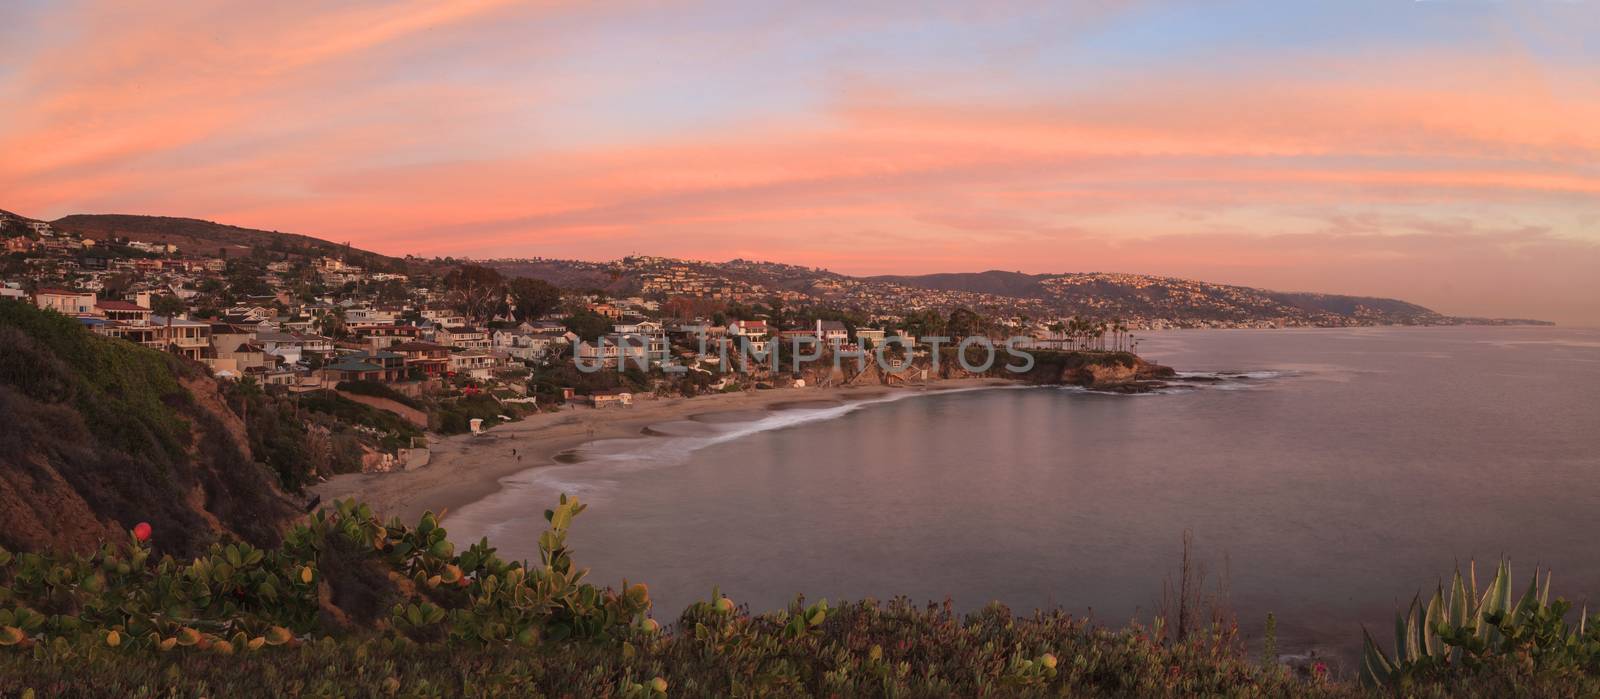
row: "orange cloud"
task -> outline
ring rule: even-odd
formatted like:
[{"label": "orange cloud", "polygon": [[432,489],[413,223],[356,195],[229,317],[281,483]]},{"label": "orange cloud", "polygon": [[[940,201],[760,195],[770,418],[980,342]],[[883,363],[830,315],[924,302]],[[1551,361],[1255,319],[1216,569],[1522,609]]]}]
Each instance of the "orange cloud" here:
[{"label": "orange cloud", "polygon": [[[86,209],[189,215],[318,235],[397,254],[561,254],[600,259],[634,251],[681,255],[777,257],[865,272],[967,267],[1095,268],[1271,277],[1274,265],[1296,270],[1420,265],[1413,242],[1451,242],[1474,251],[1462,270],[1537,257],[1559,274],[1571,268],[1555,258],[1591,259],[1600,180],[1600,99],[1592,67],[1542,64],[1514,51],[1393,50],[1335,59],[1313,54],[1220,56],[1214,63],[1062,76],[1006,71],[1028,51],[972,66],[934,65],[914,75],[851,64],[818,78],[819,102],[781,114],[741,113],[736,99],[714,127],[655,129],[646,109],[613,138],[581,121],[584,100],[634,89],[602,77],[539,71],[581,50],[557,21],[581,15],[597,32],[636,8],[533,7],[480,0],[330,7],[316,2],[155,9],[96,3],[48,17],[46,30],[79,36],[45,49],[0,83],[0,93],[21,106],[0,119],[0,207],[48,216]],[[484,37],[504,23],[532,27],[519,45],[484,49]],[[1359,232],[1341,224],[1366,214],[1392,229]],[[528,61],[485,79],[505,50]],[[757,43],[781,43],[784,24],[771,21]],[[1464,218],[1496,222],[1495,234],[1457,225]],[[716,37],[719,57],[745,37]],[[460,74],[441,70],[437,60],[463,60]],[[693,53],[695,45],[666,38],[673,51]],[[1539,230],[1530,240],[1507,230]]]}]

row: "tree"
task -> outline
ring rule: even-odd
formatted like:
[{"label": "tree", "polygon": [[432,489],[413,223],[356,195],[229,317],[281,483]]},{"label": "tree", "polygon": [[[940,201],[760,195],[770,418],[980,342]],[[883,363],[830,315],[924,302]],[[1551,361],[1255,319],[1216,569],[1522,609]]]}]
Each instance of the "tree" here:
[{"label": "tree", "polygon": [[151,302],[152,312],[157,315],[164,316],[166,321],[165,325],[166,329],[165,335],[170,343],[172,335],[171,330],[174,317],[179,314],[184,313],[187,309],[187,304],[181,297],[174,295],[164,295],[153,298]]},{"label": "tree", "polygon": [[485,323],[499,310],[505,299],[504,280],[498,272],[490,268],[473,265],[461,265],[444,276],[444,285],[449,291],[449,298],[451,305],[475,324]]},{"label": "tree", "polygon": [[610,320],[605,317],[590,311],[584,311],[568,317],[563,321],[568,330],[579,336],[583,340],[593,342],[610,330],[611,324]]},{"label": "tree", "polygon": [[318,319],[318,324],[321,334],[334,339],[342,339],[346,334],[345,308],[336,307],[322,314]]},{"label": "tree", "polygon": [[774,297],[769,300],[769,318],[773,331],[780,331],[786,328],[788,317],[785,312],[784,304],[781,298]]},{"label": "tree", "polygon": [[915,337],[939,336],[943,335],[946,327],[946,318],[936,311],[930,310],[925,310],[907,315],[903,323],[908,333]]},{"label": "tree", "polygon": [[516,278],[507,282],[507,292],[513,304],[513,314],[517,321],[527,321],[536,319],[558,308],[561,302],[561,292],[559,288],[543,280],[530,278]]},{"label": "tree", "polygon": [[951,312],[946,327],[951,337],[962,339],[969,337],[987,334],[984,319],[974,311],[966,308],[957,308]]}]

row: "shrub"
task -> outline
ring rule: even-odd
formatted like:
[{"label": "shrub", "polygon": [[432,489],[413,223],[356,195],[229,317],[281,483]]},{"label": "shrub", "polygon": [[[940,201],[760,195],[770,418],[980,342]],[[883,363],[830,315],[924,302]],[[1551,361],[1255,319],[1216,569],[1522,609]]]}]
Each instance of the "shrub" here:
[{"label": "shrub", "polygon": [[1404,614],[1396,614],[1394,654],[1386,654],[1365,630],[1361,679],[1370,686],[1406,689],[1420,683],[1437,683],[1465,678],[1482,679],[1485,686],[1501,682],[1512,688],[1548,679],[1566,679],[1600,693],[1600,615],[1591,623],[1583,610],[1573,625],[1566,622],[1571,603],[1549,599],[1550,574],[1547,570],[1542,582],[1537,569],[1521,597],[1515,597],[1509,562],[1501,560],[1492,583],[1479,595],[1473,563],[1465,579],[1457,569],[1447,596],[1442,583],[1424,607],[1417,596]]},{"label": "shrub", "polygon": [[[536,562],[502,561],[485,539],[459,552],[431,512],[414,527],[381,523],[368,507],[347,501],[316,513],[272,550],[220,543],[189,563],[154,555],[133,536],[87,555],[0,553],[0,694],[47,696],[417,695],[641,697],[682,696],[1150,696],[1369,697],[1367,690],[1317,674],[1305,678],[1248,658],[1235,625],[1215,622],[1180,640],[1138,625],[1108,630],[1057,610],[1018,616],[999,603],[959,616],[949,603],[917,605],[903,599],[836,604],[798,599],[785,610],[756,615],[714,590],[707,600],[690,605],[667,630],[649,617],[650,595],[643,584],[596,588],[573,560],[565,535],[585,506],[565,496],[547,516]],[[1505,567],[1480,602],[1459,612],[1403,617],[1407,674],[1396,691],[1417,697],[1588,696],[1600,689],[1588,630],[1567,628],[1541,585],[1512,607]],[[1462,649],[1458,661],[1441,662],[1415,621],[1431,618],[1468,619],[1438,634],[1438,642]],[[1481,619],[1470,638],[1455,633]],[[1473,593],[1437,602],[1453,607]]]}]

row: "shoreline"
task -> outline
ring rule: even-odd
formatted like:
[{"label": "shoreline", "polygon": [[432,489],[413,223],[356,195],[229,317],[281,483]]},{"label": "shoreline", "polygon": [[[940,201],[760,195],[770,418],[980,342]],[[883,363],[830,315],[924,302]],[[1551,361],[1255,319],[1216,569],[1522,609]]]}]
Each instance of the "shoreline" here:
[{"label": "shoreline", "polygon": [[494,427],[480,435],[431,436],[429,464],[416,470],[381,473],[341,474],[308,488],[325,502],[354,497],[368,504],[386,520],[395,516],[410,524],[430,510],[445,517],[451,512],[494,495],[502,490],[501,480],[533,469],[571,462],[563,457],[589,442],[616,439],[648,439],[672,436],[653,427],[657,424],[682,421],[710,425],[743,422],[759,418],[764,412],[827,407],[899,393],[935,392],[964,388],[1015,385],[1010,381],[994,378],[939,379],[897,386],[865,386],[759,390],[706,396],[639,399],[629,408],[568,407],[553,413],[542,413]]}]

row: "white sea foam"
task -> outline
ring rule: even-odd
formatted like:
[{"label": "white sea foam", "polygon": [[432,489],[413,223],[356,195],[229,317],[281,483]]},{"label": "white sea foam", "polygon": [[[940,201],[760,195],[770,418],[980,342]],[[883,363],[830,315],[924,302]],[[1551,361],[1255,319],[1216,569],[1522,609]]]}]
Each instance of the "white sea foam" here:
[{"label": "white sea foam", "polygon": [[[686,463],[693,453],[702,449],[759,433],[838,418],[868,406],[913,398],[985,390],[1030,389],[1019,384],[926,391],[896,391],[878,397],[851,401],[842,405],[817,408],[800,407],[772,412],[756,420],[716,425],[715,434],[690,436],[657,436],[635,439],[608,439],[589,442],[574,450],[577,462],[534,467],[502,480],[504,488],[500,493],[468,506],[458,517],[504,522],[507,518],[498,518],[491,513],[527,502],[526,492],[531,490],[541,495],[568,493],[593,501],[611,492],[618,483],[606,475],[669,467]],[[491,535],[502,525],[492,523],[483,530]]]}]

